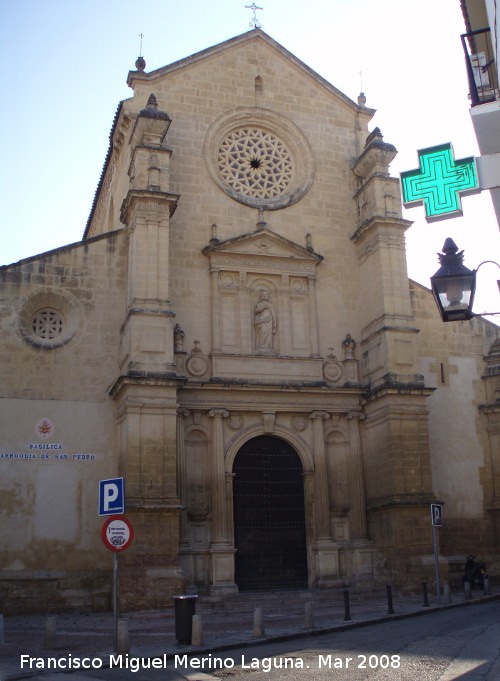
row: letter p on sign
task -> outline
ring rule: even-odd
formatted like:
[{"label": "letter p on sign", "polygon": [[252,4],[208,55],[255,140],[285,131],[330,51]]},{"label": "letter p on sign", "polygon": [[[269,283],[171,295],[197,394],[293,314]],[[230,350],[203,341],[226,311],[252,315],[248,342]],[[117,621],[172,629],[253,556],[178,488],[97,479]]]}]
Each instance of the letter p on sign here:
[{"label": "letter p on sign", "polygon": [[442,504],[431,504],[431,508],[432,526],[442,526],[443,522],[442,521]]},{"label": "letter p on sign", "polygon": [[101,480],[99,483],[99,516],[108,515],[122,514],[125,512],[124,495],[124,478],[114,478],[116,479]]}]

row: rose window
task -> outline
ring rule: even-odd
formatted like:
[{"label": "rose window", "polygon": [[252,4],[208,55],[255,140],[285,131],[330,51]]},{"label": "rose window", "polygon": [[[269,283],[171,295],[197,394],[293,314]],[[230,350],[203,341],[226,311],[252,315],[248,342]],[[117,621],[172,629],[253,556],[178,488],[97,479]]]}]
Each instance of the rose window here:
[{"label": "rose window", "polygon": [[49,308],[45,308],[37,311],[32,318],[32,332],[37,337],[44,340],[51,340],[60,336],[64,328],[64,322],[60,313],[53,309]]},{"label": "rose window", "polygon": [[285,145],[273,135],[258,128],[246,128],[234,131],[225,137],[220,146],[218,154],[218,167],[222,181],[237,193],[255,199],[268,199],[281,195],[292,181],[293,173],[293,164],[291,154]]}]

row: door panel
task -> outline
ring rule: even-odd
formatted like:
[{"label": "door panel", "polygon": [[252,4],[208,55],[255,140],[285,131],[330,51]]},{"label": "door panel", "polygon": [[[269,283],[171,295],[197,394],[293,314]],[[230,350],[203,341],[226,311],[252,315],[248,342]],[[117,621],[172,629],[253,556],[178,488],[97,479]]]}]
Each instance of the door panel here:
[{"label": "door panel", "polygon": [[251,440],[242,447],[236,456],[233,468],[234,478],[233,483],[235,546],[237,550],[235,560],[236,582],[240,590],[251,590],[307,587],[307,570],[304,495],[304,486],[301,461],[292,447],[282,440],[266,435]]}]

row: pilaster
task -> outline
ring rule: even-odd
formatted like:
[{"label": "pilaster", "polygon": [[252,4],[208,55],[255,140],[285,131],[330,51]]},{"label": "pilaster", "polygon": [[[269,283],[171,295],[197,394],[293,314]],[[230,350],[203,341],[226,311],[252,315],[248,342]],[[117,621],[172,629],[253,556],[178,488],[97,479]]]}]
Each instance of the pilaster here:
[{"label": "pilaster", "polygon": [[349,495],[350,499],[350,535],[352,539],[367,539],[366,504],[365,497],[363,465],[361,453],[361,444],[359,432],[359,420],[364,420],[365,414],[349,412],[347,416],[349,431],[349,442],[350,446],[348,464]]},{"label": "pilaster", "polygon": [[212,518],[210,551],[211,559],[211,595],[224,595],[237,592],[237,587],[234,581],[234,549],[229,534],[228,505],[227,501],[228,483],[226,479],[223,423],[223,419],[229,417],[229,412],[223,409],[214,409],[208,412],[212,420]]},{"label": "pilaster", "polygon": [[185,579],[178,563],[179,534],[181,507],[177,494],[177,461],[176,457],[177,439],[177,383],[166,380],[144,380],[127,377],[118,381],[112,389],[111,396],[116,403],[120,444],[120,474],[125,478],[126,502],[126,512],[135,529],[134,542],[128,551],[121,556],[120,596],[122,607],[126,609],[140,609],[164,607],[174,593],[185,590]]},{"label": "pilaster", "polygon": [[366,418],[360,430],[363,443],[368,531],[378,550],[383,552],[386,558],[384,573],[384,578],[395,585],[404,583],[407,588],[418,588],[424,564],[432,554],[432,536],[430,524],[430,504],[438,502],[433,490],[429,440],[427,398],[432,389],[401,387],[382,387],[378,392],[369,396],[364,408]]},{"label": "pilaster", "polygon": [[329,418],[329,414],[325,412],[312,412],[309,417],[312,423],[313,431],[313,448],[315,472],[315,481],[314,485],[315,497],[315,520],[316,538],[319,540],[331,539],[331,533],[329,517],[329,499],[327,469],[325,452],[324,421]]},{"label": "pilaster", "polygon": [[184,418],[190,414],[189,410],[183,409],[178,409],[177,413],[176,436],[177,472],[177,487],[182,511],[180,523],[180,544],[182,548],[188,546],[187,531],[186,513],[185,509],[187,497],[187,488],[185,450],[184,425]]},{"label": "pilaster", "polygon": [[223,419],[229,417],[229,412],[223,409],[214,409],[209,412],[209,415],[212,419],[212,473],[213,477],[212,488],[212,544],[229,544],[226,502],[224,448]]},{"label": "pilaster", "polygon": [[312,421],[313,431],[314,479],[314,514],[316,539],[314,543],[314,551],[316,559],[316,586],[320,588],[327,588],[340,585],[338,547],[332,539],[331,534],[329,506],[328,480],[325,448],[324,421],[329,418],[328,412],[312,412],[309,417]]}]

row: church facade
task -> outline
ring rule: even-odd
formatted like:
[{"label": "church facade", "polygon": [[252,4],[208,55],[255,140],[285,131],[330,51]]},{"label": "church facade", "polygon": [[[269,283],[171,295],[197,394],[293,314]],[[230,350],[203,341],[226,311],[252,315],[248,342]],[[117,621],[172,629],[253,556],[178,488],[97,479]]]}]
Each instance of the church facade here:
[{"label": "church facade", "polygon": [[404,233],[411,223],[402,218],[399,181],[390,176],[389,165],[398,151],[369,125],[374,113],[361,97],[354,103],[258,28],[168,66],[148,73],[141,57],[127,78],[134,96],[120,103],[111,130],[109,150],[82,241],[0,268],[0,432],[1,595],[7,612],[109,606],[112,557],[100,538],[103,518],[98,516],[98,481],[121,476],[125,479],[126,515],[135,528],[133,545],[120,555],[120,596],[123,609],[165,608],[173,594],[188,590],[220,597],[246,590],[385,585],[412,590],[434,574],[430,503],[443,503],[444,525],[439,529],[442,578],[458,574],[466,553],[480,553],[496,575],[500,501],[500,340],[497,326],[479,319],[443,325],[429,290],[407,279]]}]

